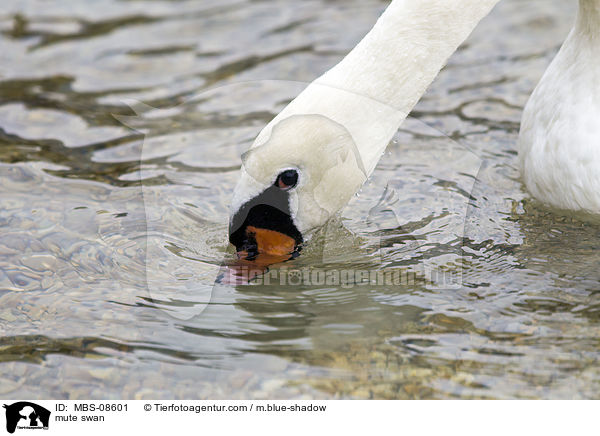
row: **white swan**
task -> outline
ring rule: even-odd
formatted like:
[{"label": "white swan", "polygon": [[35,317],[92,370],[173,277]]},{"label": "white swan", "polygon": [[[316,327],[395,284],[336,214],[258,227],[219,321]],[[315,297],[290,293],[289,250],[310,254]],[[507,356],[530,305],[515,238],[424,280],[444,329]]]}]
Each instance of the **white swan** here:
[{"label": "white swan", "polygon": [[543,202],[562,209],[580,210],[596,214],[600,213],[600,0],[580,0],[576,23],[565,42],[528,101],[523,114],[519,142],[519,159],[522,173],[526,186],[533,196]]},{"label": "white swan", "polygon": [[244,257],[255,258],[260,254],[271,256],[265,263],[272,263],[289,257],[310,234],[344,206],[362,185],[373,170],[395,132],[451,55],[467,37],[481,19],[487,15],[498,0],[394,0],[367,35],[341,62],[312,83],[264,128],[243,160],[241,175],[231,203],[230,240]]}]

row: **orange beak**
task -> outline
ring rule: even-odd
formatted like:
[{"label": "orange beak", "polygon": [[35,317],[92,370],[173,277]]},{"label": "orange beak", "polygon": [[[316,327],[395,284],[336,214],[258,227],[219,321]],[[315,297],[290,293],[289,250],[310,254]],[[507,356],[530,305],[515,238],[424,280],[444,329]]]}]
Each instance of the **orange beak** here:
[{"label": "orange beak", "polygon": [[246,237],[255,243],[255,248],[250,253],[246,250],[241,250],[237,252],[238,260],[236,263],[227,267],[224,283],[232,285],[245,284],[254,278],[265,273],[270,265],[276,264],[291,259],[296,248],[296,241],[292,237],[277,231],[248,226],[245,230]]},{"label": "orange beak", "polygon": [[[254,254],[250,255],[247,251],[241,251],[237,253],[239,258],[252,261],[253,264],[259,267],[266,267],[273,264],[282,262],[290,259],[295,249],[296,241],[291,237],[277,231],[259,228],[252,226],[247,226],[246,231],[248,238],[253,239],[256,243],[258,255]],[[253,257],[250,260],[249,256]]]}]

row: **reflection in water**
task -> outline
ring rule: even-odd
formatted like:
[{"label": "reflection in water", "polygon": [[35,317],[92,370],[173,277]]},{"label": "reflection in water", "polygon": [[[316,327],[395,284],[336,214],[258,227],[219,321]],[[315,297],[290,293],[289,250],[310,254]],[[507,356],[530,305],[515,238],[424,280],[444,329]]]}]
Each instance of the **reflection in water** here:
[{"label": "reflection in water", "polygon": [[[108,398],[546,398],[596,398],[599,386],[600,304],[597,242],[600,225],[587,217],[566,217],[529,200],[517,178],[515,144],[522,106],[569,29],[576,4],[554,1],[503,1],[457,53],[391,143],[372,178],[341,216],[315,235],[298,258],[274,266],[243,285],[225,282],[222,273],[236,258],[227,241],[228,205],[243,153],[263,126],[310,81],[338,61],[369,29],[386,4],[376,0],[255,2],[245,1],[83,1],[67,7],[59,2],[26,8],[22,1],[10,0],[0,16],[0,282],[0,395],[5,397]],[[382,272],[396,273],[396,282],[376,281]]]}]

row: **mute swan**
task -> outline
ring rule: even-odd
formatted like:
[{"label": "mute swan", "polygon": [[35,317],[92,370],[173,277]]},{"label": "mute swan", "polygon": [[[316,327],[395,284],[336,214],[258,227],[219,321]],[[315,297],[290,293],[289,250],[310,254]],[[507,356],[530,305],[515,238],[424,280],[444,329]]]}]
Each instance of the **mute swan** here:
[{"label": "mute swan", "polygon": [[265,265],[288,259],[310,235],[311,231],[322,225],[351,199],[373,170],[395,132],[457,47],[465,40],[480,20],[488,14],[498,0],[393,0],[371,31],[342,61],[312,83],[262,130],[249,151],[242,157],[243,165],[240,178],[233,195],[229,231],[231,243],[236,247],[239,256],[251,260],[263,255]]},{"label": "mute swan", "polygon": [[526,186],[533,196],[543,202],[562,209],[580,210],[596,214],[600,213],[600,0],[580,0],[576,23],[559,52],[545,73],[528,101],[523,114],[519,142],[519,159],[522,173]]}]

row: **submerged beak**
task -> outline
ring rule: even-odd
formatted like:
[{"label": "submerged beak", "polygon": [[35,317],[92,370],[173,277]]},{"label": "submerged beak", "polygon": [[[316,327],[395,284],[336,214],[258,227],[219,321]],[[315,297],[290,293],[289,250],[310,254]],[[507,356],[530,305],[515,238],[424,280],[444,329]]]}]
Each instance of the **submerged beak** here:
[{"label": "submerged beak", "polygon": [[244,245],[237,252],[239,258],[244,260],[253,261],[255,265],[265,267],[272,264],[282,262],[288,260],[293,257],[296,249],[296,243],[295,239],[279,231],[260,228],[253,226],[246,226],[246,236]]},{"label": "submerged beak", "polygon": [[236,248],[238,258],[246,263],[251,261],[253,266],[264,267],[291,259],[298,254],[303,237],[294,224],[289,209],[289,201],[286,194],[275,187],[271,187],[257,197],[242,206],[232,218],[230,225],[230,241]]},{"label": "submerged beak", "polygon": [[274,256],[289,256],[294,252],[296,243],[292,237],[278,231],[258,228],[253,226],[248,226],[246,232],[249,238],[255,241],[258,254],[266,254]]},{"label": "submerged beak", "polygon": [[298,252],[297,241],[293,238],[279,231],[260,228],[253,226],[246,226],[242,246],[236,246],[238,259],[234,264],[228,265],[223,279],[223,283],[233,285],[246,284],[256,277],[266,273],[270,265],[284,262],[296,256]]},{"label": "submerged beak", "polygon": [[275,264],[287,261],[297,255],[296,239],[278,231],[248,226],[245,231],[246,236],[244,244],[240,247],[236,247],[238,259],[235,263],[228,265],[223,279],[223,283],[231,285],[247,284],[255,278],[267,272],[269,266]]}]

